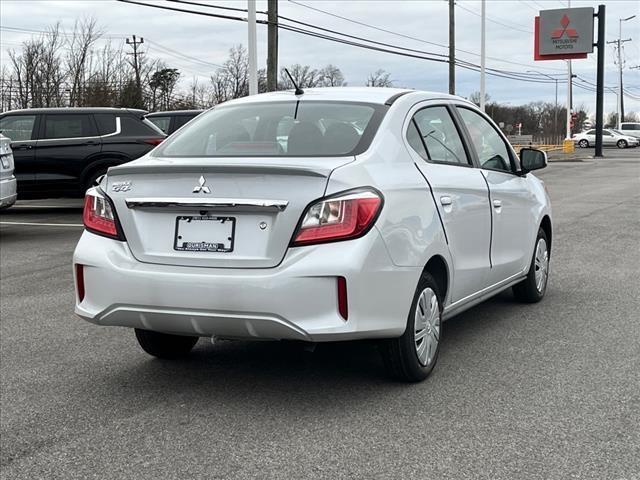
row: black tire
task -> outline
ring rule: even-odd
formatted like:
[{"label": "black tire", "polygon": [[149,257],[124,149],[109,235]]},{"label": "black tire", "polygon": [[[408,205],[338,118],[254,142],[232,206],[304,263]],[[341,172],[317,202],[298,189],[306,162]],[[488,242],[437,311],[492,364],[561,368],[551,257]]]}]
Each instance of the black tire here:
[{"label": "black tire", "polygon": [[87,175],[84,187],[85,191],[94,186],[95,186],[97,179],[102,176],[106,174],[108,167],[102,167],[95,170],[91,172]]},{"label": "black tire", "polygon": [[[427,378],[431,373],[437,362],[442,336],[442,300],[437,283],[429,273],[424,273],[421,278],[416,289],[407,321],[407,326],[402,337],[381,341],[379,345],[383,360],[389,372],[395,379],[407,382],[418,382]],[[427,289],[434,291],[437,304],[437,335],[434,336],[437,340],[434,352],[429,363],[425,365],[419,361],[415,338],[416,332],[415,323],[418,304],[421,294]],[[427,341],[428,332],[422,341]]]},{"label": "black tire", "polygon": [[198,337],[184,336],[168,334],[152,331],[140,329],[135,329],[135,334],[139,344],[146,353],[159,358],[168,359],[173,359],[185,356],[189,353],[198,341]]},{"label": "black tire", "polygon": [[[515,298],[519,301],[525,303],[535,303],[540,301],[544,297],[548,281],[549,260],[550,256],[549,245],[546,234],[543,229],[539,229],[534,246],[534,250],[531,261],[529,271],[526,278],[512,288]],[[536,279],[536,272],[541,269],[536,263],[536,256],[538,249],[538,245],[542,239],[546,247],[546,272],[542,286],[539,289]]]},{"label": "black tire", "polygon": [[588,140],[584,139],[583,139],[579,141],[578,144],[581,148],[587,148],[589,147],[589,143]]},{"label": "black tire", "polygon": [[624,140],[619,140],[616,145],[617,145],[618,148],[622,149],[627,148],[628,145],[626,141]]}]

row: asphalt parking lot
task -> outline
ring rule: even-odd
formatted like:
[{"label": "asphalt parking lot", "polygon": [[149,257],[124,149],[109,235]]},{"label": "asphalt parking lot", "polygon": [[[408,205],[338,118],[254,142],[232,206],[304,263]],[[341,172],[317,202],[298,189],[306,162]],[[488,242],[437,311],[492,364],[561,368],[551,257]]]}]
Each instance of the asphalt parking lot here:
[{"label": "asphalt parking lot", "polygon": [[447,322],[438,367],[427,381],[412,386],[388,381],[375,348],[367,342],[320,345],[313,354],[276,343],[222,342],[214,346],[202,338],[190,359],[173,362],[152,359],[140,350],[131,330],[94,326],[74,317],[71,255],[81,231],[81,200],[25,201],[0,214],[1,477],[8,479],[163,478],[369,478],[640,479],[640,149],[624,151],[607,150],[605,159],[553,164],[540,174],[549,188],[555,213],[550,283],[545,300],[535,305],[516,304],[509,291]]}]

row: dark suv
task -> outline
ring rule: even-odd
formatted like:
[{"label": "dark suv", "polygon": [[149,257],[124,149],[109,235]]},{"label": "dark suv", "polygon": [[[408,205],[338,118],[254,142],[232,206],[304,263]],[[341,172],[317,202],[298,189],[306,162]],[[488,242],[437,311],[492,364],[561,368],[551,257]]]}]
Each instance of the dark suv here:
[{"label": "dark suv", "polygon": [[152,122],[165,133],[169,136],[171,134],[204,111],[202,110],[179,110],[177,111],[167,111],[150,113],[144,117]]},{"label": "dark suv", "polygon": [[162,142],[166,135],[145,118],[146,111],[120,108],[42,108],[12,111],[0,114],[0,131],[11,140],[15,164],[15,174],[20,198],[27,198],[63,196],[82,196],[87,188],[111,166],[118,165],[140,157]]}]

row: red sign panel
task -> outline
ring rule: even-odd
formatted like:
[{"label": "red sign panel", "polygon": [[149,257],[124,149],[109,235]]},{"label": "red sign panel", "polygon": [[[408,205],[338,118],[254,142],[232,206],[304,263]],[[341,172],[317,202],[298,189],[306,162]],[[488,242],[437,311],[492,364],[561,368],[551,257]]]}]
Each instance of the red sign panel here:
[{"label": "red sign panel", "polygon": [[[568,53],[549,55],[544,55],[540,54],[540,37],[540,17],[536,15],[534,26],[534,60],[537,61],[552,60],[575,59],[583,59],[587,58],[587,53],[577,54]],[[553,31],[553,35],[558,38],[562,37],[564,35],[570,37],[578,34],[573,28],[566,28],[570,25],[566,20],[559,26],[562,27]]]}]

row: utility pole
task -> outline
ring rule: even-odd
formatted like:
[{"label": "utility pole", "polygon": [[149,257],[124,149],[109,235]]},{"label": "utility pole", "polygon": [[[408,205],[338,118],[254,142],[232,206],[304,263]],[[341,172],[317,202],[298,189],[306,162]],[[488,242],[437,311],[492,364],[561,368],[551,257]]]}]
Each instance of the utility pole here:
[{"label": "utility pole", "polygon": [[139,65],[139,54],[138,47],[144,43],[144,39],[142,37],[138,40],[136,40],[136,35],[132,35],[132,41],[128,37],[126,40],[126,44],[132,46],[133,50],[133,67],[135,72],[136,80],[136,86],[141,93],[140,63]]},{"label": "utility pole", "polygon": [[598,20],[597,55],[597,70],[596,93],[596,134],[595,157],[603,157],[602,147],[602,143],[604,108],[604,76],[605,64],[604,60],[605,52],[605,26],[606,8],[603,4],[598,6],[597,16]]},{"label": "utility pole", "polygon": [[268,0],[268,18],[267,71],[267,91],[277,91],[278,66],[278,0]]},{"label": "utility pole", "polygon": [[481,66],[480,89],[480,107],[483,112],[485,111],[485,71],[486,49],[486,0],[482,0],[481,7]]},{"label": "utility pole", "polygon": [[619,18],[619,36],[617,40],[607,42],[607,44],[617,44],[617,60],[619,72],[619,83],[618,108],[617,128],[621,129],[621,124],[624,120],[623,86],[623,70],[622,49],[622,45],[627,42],[631,41],[631,38],[622,40],[622,22],[630,20],[637,16],[633,15],[626,18]]},{"label": "utility pole", "polygon": [[455,95],[455,0],[449,0],[449,94]]},{"label": "utility pole", "polygon": [[248,61],[249,73],[249,95],[254,95],[258,93],[257,70],[257,49],[256,26],[256,0],[248,0]]}]

